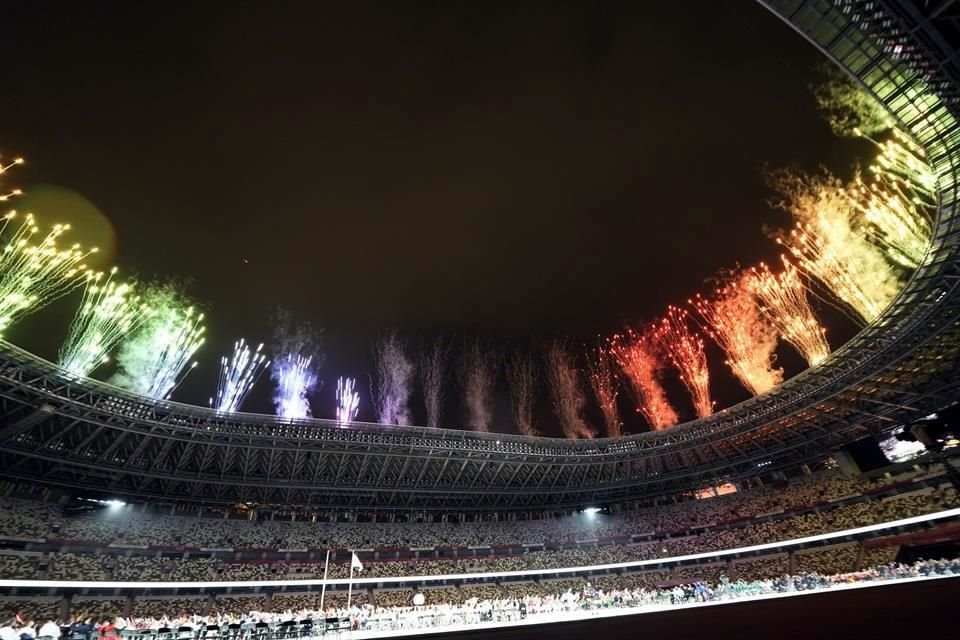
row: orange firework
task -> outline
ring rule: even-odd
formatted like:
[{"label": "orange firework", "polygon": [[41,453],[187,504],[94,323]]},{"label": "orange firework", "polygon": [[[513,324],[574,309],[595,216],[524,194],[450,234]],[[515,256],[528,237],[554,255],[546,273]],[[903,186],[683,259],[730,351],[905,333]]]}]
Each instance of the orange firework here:
[{"label": "orange firework", "polygon": [[617,437],[621,435],[622,427],[617,405],[618,389],[616,375],[610,354],[601,346],[587,354],[587,378],[603,415],[608,437]]},{"label": "orange firework", "polygon": [[670,404],[660,381],[663,365],[661,355],[653,329],[647,329],[638,334],[629,329],[625,334],[613,336],[610,340],[610,353],[622,370],[630,384],[635,396],[638,409],[644,416],[653,429],[658,430],[674,425],[678,422],[677,413]]},{"label": "orange firework", "polygon": [[746,277],[741,275],[730,280],[716,291],[711,301],[699,295],[691,302],[704,322],[708,333],[726,353],[726,362],[734,374],[749,391],[759,395],[771,389],[782,381],[784,371],[773,366],[778,333],[772,324],[764,318]]},{"label": "orange firework", "polygon": [[781,336],[797,350],[811,366],[818,364],[830,354],[830,347],[825,336],[825,330],[814,314],[808,298],[806,288],[797,269],[790,263],[784,259],[784,271],[776,275],[763,263],[751,270],[748,280],[752,290],[758,298],[761,309],[766,317],[775,327]]},{"label": "orange firework", "polygon": [[703,340],[689,328],[687,321],[687,312],[671,305],[666,316],[657,327],[656,334],[657,340],[679,373],[682,381],[690,394],[697,416],[703,418],[713,413],[713,407],[709,387],[709,374]]}]

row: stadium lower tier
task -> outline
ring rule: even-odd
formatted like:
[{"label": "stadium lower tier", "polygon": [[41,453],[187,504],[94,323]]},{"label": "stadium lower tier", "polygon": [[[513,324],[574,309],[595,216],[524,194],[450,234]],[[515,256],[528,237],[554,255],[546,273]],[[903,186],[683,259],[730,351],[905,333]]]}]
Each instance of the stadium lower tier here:
[{"label": "stadium lower tier", "polygon": [[354,637],[406,634],[528,622],[555,622],[595,615],[613,615],[711,603],[743,601],[906,580],[947,579],[960,576],[960,559],[948,560],[924,560],[908,564],[888,562],[860,571],[839,573],[804,571],[767,578],[728,578],[724,573],[711,580],[702,579],[658,587],[625,575],[593,580],[561,580],[512,584],[510,590],[490,585],[427,589],[417,594],[391,591],[380,593],[359,590],[351,595],[349,607],[340,595],[294,594],[241,597],[90,599],[79,596],[58,603],[51,599],[3,600],[4,638],[14,632],[33,637],[89,638],[93,635],[135,634],[141,638],[258,638],[265,640],[314,636],[321,630],[350,629],[360,633]]},{"label": "stadium lower tier", "polygon": [[[897,520],[960,507],[960,499],[938,467],[867,481],[828,474],[808,477],[788,485],[612,515],[590,514],[528,522],[384,524],[362,523],[257,522],[177,516],[102,512],[71,519],[57,506],[35,501],[0,499],[0,579],[152,581],[231,581],[316,579],[324,576],[327,545],[360,542],[355,548],[364,565],[364,577],[391,577],[548,569],[657,559],[775,542]],[[347,578],[352,548],[332,547],[328,578]],[[475,544],[458,548],[430,546],[449,532]],[[255,541],[277,545],[271,548],[254,546]],[[577,539],[555,539],[558,531]],[[837,571],[858,568],[848,563]]]}]

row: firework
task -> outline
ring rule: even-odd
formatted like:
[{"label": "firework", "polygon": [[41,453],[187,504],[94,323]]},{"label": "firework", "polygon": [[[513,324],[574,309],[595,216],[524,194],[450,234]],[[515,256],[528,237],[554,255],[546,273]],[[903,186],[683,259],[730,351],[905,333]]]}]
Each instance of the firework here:
[{"label": "firework", "polygon": [[697,416],[702,418],[712,414],[714,404],[711,399],[709,385],[709,374],[703,340],[690,329],[687,320],[687,311],[671,306],[667,314],[656,328],[656,337],[659,344],[679,373],[681,380],[690,394]]},{"label": "firework", "polygon": [[288,354],[286,357],[274,360],[271,375],[277,383],[274,399],[278,416],[292,419],[307,418],[312,415],[308,397],[318,381],[312,363],[312,357],[305,357],[298,355]]},{"label": "firework", "polygon": [[[17,320],[28,312],[36,310],[85,282],[88,277],[88,268],[81,263],[86,257],[98,250],[83,251],[78,244],[66,249],[57,248],[57,239],[69,229],[69,225],[55,225],[50,232],[37,243],[31,242],[38,229],[32,214],[27,214],[16,230],[11,233],[0,255],[0,336]],[[3,217],[0,227],[0,237],[6,237],[7,228],[16,217],[16,212],[10,212]]]},{"label": "firework", "polygon": [[777,238],[791,253],[798,267],[809,276],[818,280],[860,320],[869,322],[876,318],[898,293],[900,284],[892,266],[879,248],[870,242],[866,233],[858,228],[858,214],[847,191],[839,181],[831,176],[812,177],[795,174],[782,174],[777,184],[786,197],[785,206],[798,222],[788,236]]},{"label": "firework", "polygon": [[428,427],[435,428],[440,426],[445,403],[447,387],[446,383],[447,363],[449,346],[441,335],[429,345],[424,344],[419,355],[418,370],[422,389]]},{"label": "firework", "polygon": [[826,339],[826,332],[814,314],[809,301],[806,288],[797,269],[790,262],[783,260],[784,271],[776,275],[763,263],[750,271],[748,281],[752,291],[757,297],[762,312],[778,331],[780,336],[794,347],[811,366],[818,364],[830,354],[830,347]]},{"label": "firework", "polygon": [[871,242],[880,248],[891,261],[907,269],[914,269],[918,267],[930,243],[932,231],[931,209],[937,205],[936,175],[926,160],[923,150],[897,129],[893,129],[893,138],[881,143],[871,140],[877,147],[880,153],[869,170],[873,179],[865,181],[859,174],[847,191],[851,202],[859,218],[856,222],[864,227]]},{"label": "firework", "polygon": [[876,246],[893,262],[907,269],[914,269],[918,267],[930,243],[931,233],[931,224],[922,206],[912,199],[895,183],[883,179],[867,184],[859,176],[848,191],[853,208],[862,216],[868,239]]},{"label": "firework", "polygon": [[609,342],[610,354],[621,368],[633,391],[638,409],[644,416],[653,429],[658,430],[666,428],[678,422],[678,415],[670,404],[660,380],[663,368],[662,356],[652,329],[647,329],[637,334],[629,329],[626,333],[613,336]]},{"label": "firework", "polygon": [[336,390],[336,419],[340,427],[344,427],[354,421],[358,413],[359,405],[359,395],[355,390],[355,379],[339,377]]},{"label": "firework", "polygon": [[888,181],[901,183],[910,195],[911,199],[928,206],[937,205],[937,176],[931,165],[928,163],[925,151],[906,134],[898,129],[892,129],[891,138],[881,143],[858,131],[857,133],[874,144],[878,149],[879,153],[869,170]]},{"label": "firework", "polygon": [[782,381],[783,371],[773,366],[777,341],[776,329],[762,314],[746,277],[738,276],[730,279],[716,291],[712,299],[708,300],[699,295],[691,302],[701,318],[708,333],[724,351],[727,357],[726,362],[739,381],[751,392],[758,395],[768,391]]},{"label": "firework", "polygon": [[[7,162],[0,158],[0,176],[13,167],[24,163],[23,158],[17,158],[12,161]],[[21,189],[14,189],[5,193],[0,192],[0,203],[8,200],[12,197],[21,195]]]},{"label": "firework", "polygon": [[377,371],[377,386],[371,381],[371,394],[379,423],[386,425],[407,425],[411,423],[409,404],[415,370],[415,365],[408,356],[404,343],[395,332],[390,332],[378,338],[374,344],[374,355]]},{"label": "firework", "polygon": [[198,312],[173,284],[148,286],[142,293],[144,304],[150,308],[150,314],[144,323],[130,338],[122,342],[116,357],[118,372],[110,382],[136,393],[159,400],[167,399],[197,363],[190,360],[204,342],[204,315]]},{"label": "firework", "polygon": [[584,419],[583,414],[588,400],[582,388],[579,372],[575,365],[573,356],[562,341],[554,341],[547,349],[545,356],[547,376],[550,383],[551,398],[555,414],[559,420],[564,436],[568,438],[593,438],[597,434]]},{"label": "firework", "polygon": [[603,415],[608,437],[617,437],[621,435],[622,425],[617,404],[618,387],[614,365],[608,352],[601,346],[587,354],[587,379]]},{"label": "firework", "polygon": [[67,339],[60,350],[59,363],[62,368],[77,376],[88,376],[99,366],[109,360],[109,352],[128,336],[149,316],[150,310],[138,296],[133,295],[133,287],[127,283],[119,284],[112,280],[118,269],[113,268],[104,281],[104,273],[88,274],[81,305],[71,325]]},{"label": "firework", "polygon": [[275,317],[275,334],[274,357],[271,368],[271,378],[275,381],[274,402],[278,416],[285,418],[309,418],[312,414],[308,398],[318,383],[317,369],[322,358],[318,355],[320,334],[307,323],[295,324],[287,311],[279,309]]},{"label": "firework", "polygon": [[251,350],[243,338],[234,343],[233,353],[230,357],[225,356],[221,357],[220,374],[216,397],[210,399],[210,406],[220,412],[236,412],[239,408],[269,363],[262,353],[263,343],[259,344],[255,350]]},{"label": "firework", "polygon": [[518,350],[506,362],[506,376],[509,383],[513,418],[517,430],[521,435],[532,436],[539,435],[534,423],[538,376],[538,372],[532,354]]},{"label": "firework", "polygon": [[460,373],[462,382],[463,402],[467,415],[467,426],[478,432],[489,432],[493,420],[496,380],[499,364],[499,355],[494,349],[486,346],[478,339],[465,345]]},{"label": "firework", "polygon": [[824,68],[826,75],[822,83],[814,87],[814,95],[818,106],[836,135],[845,137],[859,135],[860,130],[864,130],[871,134],[885,131],[892,126],[892,119],[883,104],[854,81],[831,65]]}]

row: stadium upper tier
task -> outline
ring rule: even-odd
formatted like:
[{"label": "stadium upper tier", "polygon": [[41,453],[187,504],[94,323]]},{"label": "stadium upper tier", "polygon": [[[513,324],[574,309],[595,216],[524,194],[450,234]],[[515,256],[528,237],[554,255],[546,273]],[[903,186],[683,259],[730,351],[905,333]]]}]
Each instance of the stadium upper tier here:
[{"label": "stadium upper tier", "polygon": [[9,344],[0,344],[0,476],[122,496],[224,504],[244,503],[306,505],[321,508],[524,510],[596,505],[687,490],[818,459],[855,439],[924,417],[953,402],[958,384],[957,358],[960,353],[960,219],[957,188],[960,128],[954,115],[960,84],[952,50],[937,26],[909,4],[787,0],[763,3],[802,33],[885,104],[903,129],[924,147],[938,179],[939,200],[932,243],[920,267],[886,311],[828,359],[769,392],[706,418],[664,430],[621,438],[573,441],[436,429],[352,425],[344,429],[324,420],[284,421],[267,415],[229,414],[173,403],[152,401],[91,380],[71,378],[55,366]]},{"label": "stadium upper tier", "polygon": [[[808,476],[788,484],[762,488],[700,501],[686,501],[611,515],[587,513],[543,520],[455,523],[350,522],[225,519],[222,514],[144,512],[141,506],[114,507],[76,516],[54,504],[6,498],[0,499],[0,574],[4,579],[184,581],[308,580],[322,577],[327,550],[331,550],[329,579],[347,578],[351,554],[356,550],[364,564],[363,578],[374,578],[545,570],[671,558],[769,544],[957,510],[960,500],[939,464],[932,468],[869,480],[830,473]],[[858,538],[866,548],[895,546],[888,530],[876,538]],[[836,540],[847,555],[859,550],[848,535]],[[957,530],[960,516],[939,519],[937,525]],[[804,556],[805,550],[779,547],[765,551],[780,558],[786,550]],[[730,560],[716,557],[711,564]]]}]

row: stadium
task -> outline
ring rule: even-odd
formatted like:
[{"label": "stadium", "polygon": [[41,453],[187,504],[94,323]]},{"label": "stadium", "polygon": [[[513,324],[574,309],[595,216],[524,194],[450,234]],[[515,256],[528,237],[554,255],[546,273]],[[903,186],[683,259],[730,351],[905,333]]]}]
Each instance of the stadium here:
[{"label": "stadium", "polygon": [[[642,625],[650,633],[733,635],[749,620],[754,631],[790,618],[797,636],[833,632],[889,633],[897,625],[881,614],[896,605],[902,627],[931,632],[960,581],[960,474],[953,448],[944,449],[930,416],[952,417],[960,384],[960,192],[960,69],[955,54],[960,38],[950,1],[760,0],[763,5],[882,102],[903,132],[921,146],[936,177],[936,202],[930,244],[908,281],[882,313],[826,358],[768,391],[705,417],[641,434],[581,440],[404,426],[230,412],[155,399],[78,375],[6,341],[0,342],[0,613],[30,627],[29,638],[53,636],[44,623],[59,625],[69,637],[132,636],[147,638],[288,638],[350,633],[352,637],[488,633],[528,637],[546,631],[574,637]],[[864,458],[895,431],[909,433],[927,449],[919,460],[869,469]],[[822,627],[801,618],[810,601],[823,609]],[[844,623],[830,614],[846,607],[870,613]],[[689,500],[706,489],[716,497]]]}]

